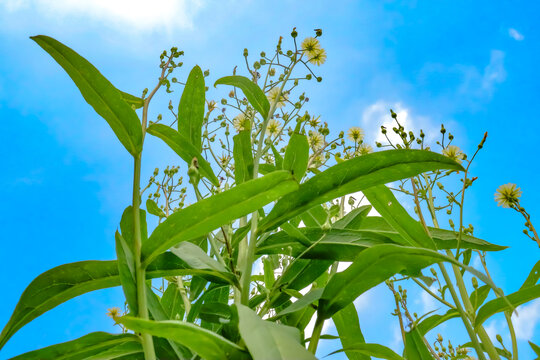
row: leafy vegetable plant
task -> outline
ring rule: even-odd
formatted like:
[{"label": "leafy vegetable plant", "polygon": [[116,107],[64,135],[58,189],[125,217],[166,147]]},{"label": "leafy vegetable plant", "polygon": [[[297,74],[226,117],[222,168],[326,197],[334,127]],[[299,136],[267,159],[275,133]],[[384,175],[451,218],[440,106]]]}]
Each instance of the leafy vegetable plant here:
[{"label": "leafy vegetable plant", "polygon": [[[464,193],[476,179],[469,176],[469,166],[476,155],[468,160],[442,127],[441,154],[431,150],[424,142],[425,135],[405,131],[394,111],[390,112],[396,123],[391,138],[384,127],[380,129],[389,142],[376,145],[383,150],[375,152],[363,139],[363,130],[355,127],[332,138],[328,124],[304,110],[309,99],[299,88],[301,81],[322,80],[312,68],[323,64],[328,56],[320,44],[320,30],[297,45],[297,31],[291,33],[292,48],[285,51],[282,37],[270,56],[263,52],[252,65],[244,49],[248,77],[234,73],[207,84],[208,73],[195,65],[183,83],[172,75],[184,53],[175,48],[162,53],[158,83],[139,97],[118,90],[96,68],[76,52],[53,38],[41,36],[32,37],[69,75],[89,105],[104,118],[133,159],[132,203],[127,205],[115,235],[117,260],[87,261],[61,265],[42,274],[28,285],[0,336],[0,349],[19,329],[47,311],[83,293],[120,285],[125,295],[126,309],[111,308],[109,314],[122,329],[122,334],[93,333],[71,341],[22,354],[15,359],[314,359],[325,321],[334,321],[345,355],[351,359],[460,359],[472,349],[479,359],[517,358],[517,346],[510,316],[515,307],[540,296],[538,264],[518,292],[506,295],[492,282],[483,254],[505,248],[474,237],[472,226],[463,226]],[[393,294],[405,349],[402,355],[380,344],[366,343],[353,302],[365,292],[385,282]],[[154,171],[146,185],[141,185],[144,141],[147,135],[158,137],[179,157],[180,165]],[[410,315],[405,288],[394,283],[404,280],[426,292],[447,308],[446,314]],[[471,342],[449,350],[440,336],[433,345],[426,340],[426,334],[449,319],[460,318]],[[513,338],[512,351],[496,347],[482,326],[486,319],[503,311]],[[163,86],[169,92],[176,86],[183,86],[177,109],[170,102],[169,115],[150,122],[147,114],[152,99]],[[539,241],[528,213],[520,206],[515,186],[502,189],[500,199],[525,216],[531,239]],[[221,111],[216,102],[206,98],[209,85],[230,91]],[[457,193],[446,189],[441,180],[461,176],[461,188]],[[401,205],[396,195],[405,199],[410,196],[418,221]],[[439,227],[437,212],[446,209],[450,230]],[[473,252],[482,259],[483,271],[468,266]],[[471,295],[464,281],[465,271],[474,275]],[[435,190],[445,194],[448,204],[435,204]],[[147,216],[158,217],[158,225],[148,230]],[[453,224],[452,211],[459,211],[459,226]],[[360,205],[357,196],[365,197],[370,205]],[[344,270],[338,271],[339,263],[350,262]],[[254,265],[260,265],[263,274],[253,272]],[[186,187],[179,171],[187,175]],[[432,283],[439,283],[439,291],[433,290]],[[372,208],[381,216],[369,216]],[[313,330],[306,329],[313,318]]]}]

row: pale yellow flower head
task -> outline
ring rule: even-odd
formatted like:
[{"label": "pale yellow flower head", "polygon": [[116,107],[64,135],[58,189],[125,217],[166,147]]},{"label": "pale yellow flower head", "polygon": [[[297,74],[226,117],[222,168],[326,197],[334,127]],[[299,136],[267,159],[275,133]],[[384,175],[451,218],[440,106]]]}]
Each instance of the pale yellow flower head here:
[{"label": "pale yellow flower head", "polygon": [[499,186],[494,195],[495,200],[499,206],[501,206],[505,208],[509,208],[513,205],[518,204],[520,196],[522,195],[522,191],[518,188],[516,184],[509,183]]},{"label": "pale yellow flower head", "polygon": [[284,106],[285,106],[285,102],[288,98],[288,94],[284,93],[283,92],[279,98],[279,101],[277,100],[279,95],[280,89],[279,87],[274,87],[267,93],[267,97],[269,101],[271,104],[277,101],[276,107],[276,108],[280,108]]},{"label": "pale yellow flower head", "polygon": [[321,49],[320,43],[318,39],[312,37],[308,37],[303,40],[301,47],[304,52],[308,57],[308,59],[312,57],[316,54],[317,51]]},{"label": "pale yellow flower head", "polygon": [[239,132],[250,128],[250,119],[247,117],[242,113],[238,114],[233,120],[233,127]]},{"label": "pale yellow flower head", "polygon": [[442,151],[443,155],[444,155],[455,161],[459,163],[464,159],[464,154],[460,148],[456,146],[452,145],[449,145]]},{"label": "pale yellow flower head", "polygon": [[274,119],[271,119],[268,123],[267,125],[266,132],[269,135],[277,135],[281,130],[281,124],[278,120]]},{"label": "pale yellow flower head", "polygon": [[324,137],[320,133],[312,131],[309,132],[308,141],[309,145],[315,150],[317,150],[321,148],[324,144]]},{"label": "pale yellow flower head", "polygon": [[113,307],[108,309],[107,316],[113,319],[114,319],[118,318],[121,314],[121,309],[117,307]]},{"label": "pale yellow flower head", "polygon": [[369,145],[364,143],[362,143],[358,148],[357,152],[361,155],[366,155],[373,152],[373,148]]},{"label": "pale yellow flower head", "polygon": [[313,64],[319,66],[325,63],[325,62],[327,58],[326,52],[325,50],[321,48],[321,49],[315,51],[315,53],[310,57],[308,61]]},{"label": "pale yellow flower head", "polygon": [[348,131],[348,138],[352,141],[356,143],[358,143],[363,140],[364,136],[364,130],[359,127],[351,127]]}]

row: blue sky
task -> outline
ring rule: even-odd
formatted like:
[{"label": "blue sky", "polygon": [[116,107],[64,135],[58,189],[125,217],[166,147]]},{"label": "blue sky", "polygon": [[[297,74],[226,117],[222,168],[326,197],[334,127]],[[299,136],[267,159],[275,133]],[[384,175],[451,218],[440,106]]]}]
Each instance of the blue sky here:
[{"label": "blue sky", "polygon": [[[253,54],[272,49],[279,35],[287,36],[295,25],[301,36],[311,36],[313,28],[323,28],[322,44],[328,52],[328,61],[319,70],[324,82],[306,84],[310,109],[337,131],[360,125],[374,142],[379,126],[388,121],[388,108],[393,107],[411,127],[433,133],[443,123],[456,137],[455,144],[472,153],[486,130],[490,136],[471,172],[479,178],[469,195],[466,223],[473,223],[476,236],[511,248],[488,258],[493,277],[506,292],[516,291],[538,258],[538,249],[521,233],[523,220],[518,215],[496,206],[492,195],[498,186],[512,181],[523,189],[523,204],[535,219],[540,217],[536,147],[540,127],[536,106],[540,88],[536,68],[540,58],[540,29],[536,23],[540,5],[530,1],[497,2],[487,1],[373,1],[309,2],[287,1],[192,1],[154,0],[151,5],[144,1],[1,0],[0,5],[0,117],[4,127],[0,139],[4,162],[0,183],[2,242],[0,265],[3,283],[0,313],[0,323],[5,325],[24,287],[39,274],[59,264],[88,259],[114,259],[114,233],[123,209],[130,202],[131,160],[105,123],[93,112],[61,69],[28,36],[39,34],[53,36],[85,56],[119,88],[136,94],[155,83],[159,53],[175,44],[186,52],[180,77],[196,64],[211,71],[209,82],[230,73],[235,65],[242,65],[242,51],[246,46]],[[89,331],[115,331],[105,309],[123,304],[120,288],[84,295],[54,309],[20,330],[2,350],[1,358],[81,336]],[[385,288],[376,288],[358,300],[359,314],[367,339],[400,349],[395,340],[396,321],[387,314],[391,311],[391,298]],[[520,348],[522,359],[532,358],[525,338],[540,342],[540,302],[532,302],[520,310]],[[176,163],[176,158],[158,142],[148,138],[142,175],[148,177],[154,167]],[[440,330],[457,343],[464,340],[463,331],[456,323]],[[164,91],[154,104],[153,117],[169,103]],[[340,346],[327,339],[321,348],[321,356]],[[503,327],[500,317],[486,323],[491,332]],[[418,297],[418,311],[434,305]],[[211,90],[217,99],[224,94]]]}]

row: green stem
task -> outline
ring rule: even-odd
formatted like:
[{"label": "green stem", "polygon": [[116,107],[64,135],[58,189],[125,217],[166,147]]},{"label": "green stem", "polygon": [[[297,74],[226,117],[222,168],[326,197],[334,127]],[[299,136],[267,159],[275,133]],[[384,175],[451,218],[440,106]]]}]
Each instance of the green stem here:
[{"label": "green stem", "polygon": [[[140,184],[141,162],[141,155],[137,155],[134,159],[133,199],[132,200],[133,219],[134,225],[134,257],[135,259],[137,298],[139,312],[138,316],[142,319],[148,319],[148,313],[146,293],[146,283],[145,268],[141,264],[141,251],[142,245],[140,219]],[[151,335],[147,333],[142,333],[141,336],[143,349],[146,360],[156,360],[153,341]]]},{"label": "green stem", "polygon": [[325,320],[318,317],[317,317],[313,331],[313,332],[310,339],[308,350],[309,351],[314,354],[316,353],[317,348],[320,337]]}]

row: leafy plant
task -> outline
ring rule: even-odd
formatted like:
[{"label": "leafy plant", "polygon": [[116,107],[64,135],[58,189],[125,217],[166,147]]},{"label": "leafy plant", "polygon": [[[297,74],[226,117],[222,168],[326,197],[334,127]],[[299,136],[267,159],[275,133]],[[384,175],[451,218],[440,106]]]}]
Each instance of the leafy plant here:
[{"label": "leafy plant", "polygon": [[[284,50],[281,38],[271,56],[263,52],[251,66],[245,49],[248,77],[235,74],[218,79],[213,86],[230,89],[229,98],[220,100],[224,108],[216,117],[217,103],[206,98],[208,74],[195,65],[183,83],[171,76],[184,52],[174,48],[161,54],[159,81],[151,91],[145,89],[140,97],[119,91],[86,59],[56,40],[46,36],[32,37],[70,76],[87,102],[104,118],[134,160],[132,202],[126,207],[115,235],[117,259],[112,261],[86,261],[62,265],[43,273],[27,287],[0,336],[0,348],[24,325],[60,304],[86,292],[122,285],[126,300],[126,312],[113,308],[109,314],[125,334],[92,333],[78,339],[20,355],[17,359],[143,358],[148,359],[314,359],[325,321],[333,319],[347,358],[365,360],[372,356],[387,359],[465,358],[466,347],[445,349],[440,338],[432,347],[425,334],[451,318],[461,318],[479,359],[497,359],[508,354],[518,358],[514,334],[512,352],[496,348],[481,324],[494,313],[505,312],[512,335],[511,313],[515,307],[540,296],[537,269],[532,272],[521,290],[507,296],[495,285],[485,266],[485,273],[469,266],[472,252],[477,252],[485,265],[485,251],[499,251],[505,248],[474,237],[472,227],[463,226],[464,193],[476,178],[469,178],[470,162],[459,149],[445,142],[446,129],[442,128],[441,154],[431,151],[424,143],[424,134],[407,133],[392,110],[398,142],[390,140],[385,127],[381,128],[389,143],[376,145],[393,149],[374,152],[363,140],[363,130],[355,127],[331,140],[328,124],[303,110],[309,99],[297,89],[301,81],[320,80],[311,66],[324,64],[327,54],[320,45],[321,29],[298,45],[296,30],[292,30],[293,49]],[[402,356],[381,345],[366,343],[353,302],[364,292],[385,282],[394,295],[405,350]],[[178,155],[182,165],[154,171],[145,187],[141,187],[141,166],[144,140],[148,134],[159,138]],[[446,315],[410,315],[406,290],[393,284],[408,279],[448,308]],[[177,111],[170,103],[169,125],[160,114],[154,123],[147,118],[150,102],[162,86],[171,92],[171,86],[184,85]],[[450,217],[450,230],[440,229],[436,213],[444,208],[450,213],[458,207],[461,221],[457,230]],[[462,176],[462,189],[457,193],[447,191],[439,181],[450,176]],[[418,221],[398,202],[396,191],[412,197]],[[447,195],[447,205],[435,205],[435,185]],[[465,271],[474,275],[473,293],[469,296],[463,277]],[[515,200],[511,206],[526,217],[528,229],[534,231],[529,215]],[[155,229],[146,229],[148,213],[160,220]],[[359,191],[372,205],[359,207]],[[189,186],[177,175],[181,168],[186,170]],[[263,274],[252,274],[255,263],[262,264]],[[427,209],[433,222],[429,227],[422,213]],[[352,262],[345,270],[338,272],[339,262]],[[436,294],[430,287],[434,281],[441,286]],[[372,206],[381,216],[368,216]],[[140,208],[147,190],[146,211]],[[433,278],[421,273],[429,267]],[[485,302],[491,292],[498,298]],[[314,318],[313,332],[306,330]],[[447,266],[451,267],[455,282],[451,279]],[[479,288],[477,278],[486,283]]]}]

